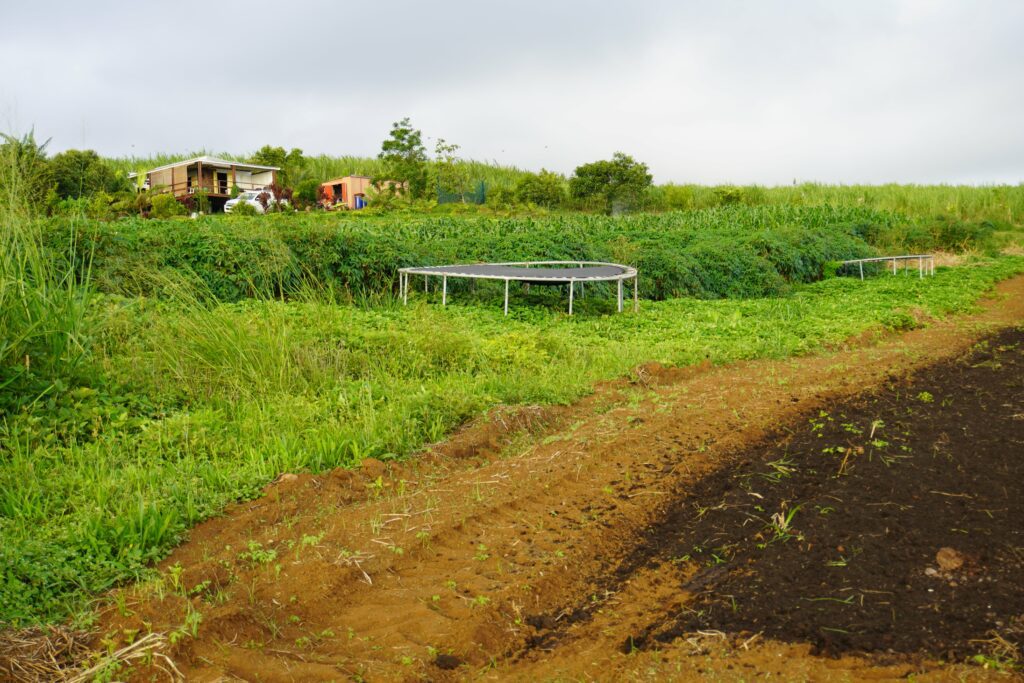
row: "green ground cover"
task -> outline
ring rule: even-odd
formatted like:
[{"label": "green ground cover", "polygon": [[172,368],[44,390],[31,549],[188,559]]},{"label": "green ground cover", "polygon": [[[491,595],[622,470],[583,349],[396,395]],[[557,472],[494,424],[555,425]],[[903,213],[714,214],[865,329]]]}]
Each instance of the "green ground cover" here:
[{"label": "green ground cover", "polygon": [[325,302],[323,289],[304,300],[247,299],[232,303],[211,303],[163,292],[161,297],[93,296],[87,308],[88,354],[57,387],[7,410],[0,431],[0,622],[15,625],[81,614],[87,600],[118,582],[137,577],[176,543],[189,527],[235,500],[252,496],[279,473],[356,465],[363,457],[402,458],[497,404],[565,403],[582,396],[598,380],[622,375],[639,363],[652,360],[679,365],[804,354],[878,326],[900,329],[912,325],[911,309],[937,316],[967,310],[996,281],[1024,271],[1024,258],[1006,257],[939,272],[933,279],[883,276],[865,281],[839,278],[791,286],[785,296],[708,300],[682,298],[643,302],[641,314],[603,315],[609,309],[595,296],[583,300],[581,314],[572,317],[518,297],[509,318],[503,318],[497,297],[485,290],[445,308],[418,292],[406,308],[385,295],[366,305]]}]

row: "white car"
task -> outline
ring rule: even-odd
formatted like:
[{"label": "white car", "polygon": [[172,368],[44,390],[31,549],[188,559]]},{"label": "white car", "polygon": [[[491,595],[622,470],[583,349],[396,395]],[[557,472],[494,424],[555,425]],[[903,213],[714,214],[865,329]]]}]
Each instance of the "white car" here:
[{"label": "white car", "polygon": [[[238,196],[227,201],[224,206],[225,213],[231,213],[236,205],[243,202],[250,205],[259,213],[264,213],[264,208],[257,198],[265,192],[269,195],[269,203],[273,203],[273,198],[268,190],[251,190],[241,192]],[[289,202],[285,199],[279,201],[284,206],[288,206]]]}]

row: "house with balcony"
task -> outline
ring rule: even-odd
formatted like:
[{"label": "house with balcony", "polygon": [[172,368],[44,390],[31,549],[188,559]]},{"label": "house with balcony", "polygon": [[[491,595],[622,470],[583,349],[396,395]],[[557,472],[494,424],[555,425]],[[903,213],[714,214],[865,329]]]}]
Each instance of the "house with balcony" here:
[{"label": "house with balcony", "polygon": [[152,169],[145,172],[142,188],[155,194],[170,193],[182,200],[199,192],[204,192],[209,199],[211,211],[222,212],[224,204],[232,195],[232,189],[236,187],[241,191],[266,189],[276,182],[280,168],[230,161],[208,156],[201,156]]}]

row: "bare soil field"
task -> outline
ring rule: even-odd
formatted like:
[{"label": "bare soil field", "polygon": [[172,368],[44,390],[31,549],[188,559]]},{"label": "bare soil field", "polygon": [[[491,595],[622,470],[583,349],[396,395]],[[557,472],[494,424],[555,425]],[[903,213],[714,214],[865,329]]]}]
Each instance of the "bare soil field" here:
[{"label": "bare soil field", "polygon": [[[645,366],[573,406],[498,411],[416,458],[402,464],[365,461],[361,470],[280,477],[260,499],[238,505],[202,525],[162,564],[163,580],[119,590],[104,610],[95,644],[114,649],[149,632],[169,633],[168,657],[189,681],[446,680],[748,680],[762,675],[785,680],[1005,679],[1024,637],[1024,331],[1024,277],[1002,284],[977,315],[944,321],[901,335],[878,335],[814,357],[679,369]],[[122,672],[133,680],[167,679],[167,665]]]}]

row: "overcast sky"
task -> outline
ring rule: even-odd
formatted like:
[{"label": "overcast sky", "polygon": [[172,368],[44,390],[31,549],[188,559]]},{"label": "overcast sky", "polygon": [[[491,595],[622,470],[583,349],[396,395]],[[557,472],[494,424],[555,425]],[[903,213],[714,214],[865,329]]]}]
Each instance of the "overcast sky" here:
[{"label": "overcast sky", "polygon": [[462,145],[462,156],[537,170],[543,167],[568,174],[581,163],[623,151],[649,164],[657,182],[963,182],[1024,182],[1024,2],[985,0],[799,1],[608,2],[567,0],[353,1],[60,2],[0,0],[0,129],[22,131],[34,126],[38,136],[52,138],[51,149],[92,148],[107,156],[205,150],[244,153],[269,143],[314,153],[376,155],[392,121],[409,115],[432,147],[437,136]]}]

